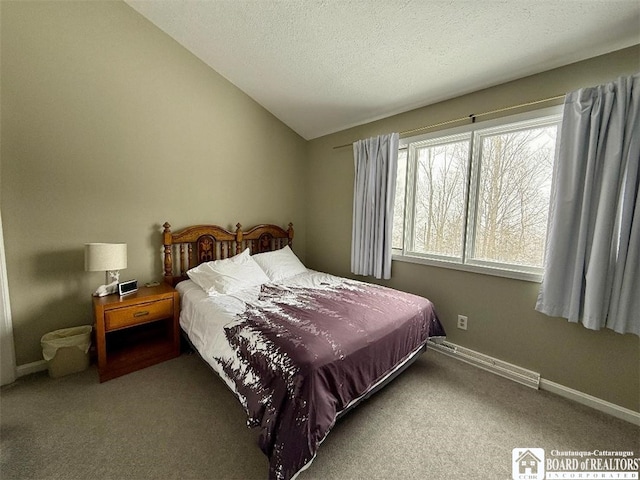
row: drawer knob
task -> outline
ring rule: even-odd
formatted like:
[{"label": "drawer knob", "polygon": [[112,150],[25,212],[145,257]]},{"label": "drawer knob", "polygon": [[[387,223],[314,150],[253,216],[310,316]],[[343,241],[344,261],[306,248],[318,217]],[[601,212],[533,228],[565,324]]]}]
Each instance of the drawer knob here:
[{"label": "drawer knob", "polygon": [[136,317],[140,317],[144,316],[149,315],[149,311],[138,311],[140,312],[135,312],[133,316]]}]

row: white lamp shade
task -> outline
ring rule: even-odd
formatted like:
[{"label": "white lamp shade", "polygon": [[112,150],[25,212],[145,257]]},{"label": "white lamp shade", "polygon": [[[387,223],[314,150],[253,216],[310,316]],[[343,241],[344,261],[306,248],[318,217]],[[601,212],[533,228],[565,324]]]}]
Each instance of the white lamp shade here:
[{"label": "white lamp shade", "polygon": [[127,268],[127,244],[123,243],[87,243],[85,246],[85,271],[113,271]]}]

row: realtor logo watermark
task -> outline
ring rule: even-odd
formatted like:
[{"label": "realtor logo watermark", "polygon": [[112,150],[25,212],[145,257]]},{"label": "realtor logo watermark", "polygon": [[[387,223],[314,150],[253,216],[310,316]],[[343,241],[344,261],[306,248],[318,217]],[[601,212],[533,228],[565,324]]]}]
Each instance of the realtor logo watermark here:
[{"label": "realtor logo watermark", "polygon": [[545,480],[545,453],[544,449],[538,448],[515,448],[512,452],[512,459],[513,465],[512,472],[514,480]]},{"label": "realtor logo watermark", "polygon": [[512,480],[639,480],[640,456],[631,451],[608,451],[604,450],[578,451],[550,450],[547,455],[544,449],[538,448],[525,447],[512,449]]}]

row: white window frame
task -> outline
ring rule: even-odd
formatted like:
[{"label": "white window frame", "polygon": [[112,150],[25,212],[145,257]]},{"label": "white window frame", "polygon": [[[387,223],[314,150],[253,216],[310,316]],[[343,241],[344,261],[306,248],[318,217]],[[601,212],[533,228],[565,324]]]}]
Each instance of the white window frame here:
[{"label": "white window frame", "polygon": [[[506,131],[504,127],[511,126],[514,131],[560,122],[562,118],[562,105],[554,107],[546,108],[480,122],[476,122],[472,124],[401,139],[399,143],[399,149],[407,149],[407,170],[405,190],[404,229],[403,249],[393,249],[393,260],[427,265],[534,282],[541,282],[543,268],[522,266],[477,260],[469,257],[474,248],[476,215],[473,213],[477,207],[478,179],[480,172],[480,157],[477,150],[480,137]],[[413,238],[415,205],[414,204],[416,184],[416,162],[412,160],[410,150],[420,143],[427,144],[436,139],[443,140],[443,142],[469,137],[471,143],[467,165],[467,180],[469,184],[465,194],[465,207],[466,211],[462,242],[463,248],[461,259],[430,254],[424,254],[413,251]],[[560,133],[560,127],[558,133],[557,146]]]}]

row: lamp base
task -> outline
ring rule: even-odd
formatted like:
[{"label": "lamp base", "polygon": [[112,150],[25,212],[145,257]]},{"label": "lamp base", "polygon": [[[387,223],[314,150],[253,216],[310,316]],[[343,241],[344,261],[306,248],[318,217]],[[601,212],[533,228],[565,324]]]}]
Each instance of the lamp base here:
[{"label": "lamp base", "polygon": [[100,297],[113,294],[117,292],[118,290],[118,282],[117,280],[109,284],[100,286],[93,294],[93,296]]}]

